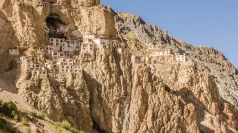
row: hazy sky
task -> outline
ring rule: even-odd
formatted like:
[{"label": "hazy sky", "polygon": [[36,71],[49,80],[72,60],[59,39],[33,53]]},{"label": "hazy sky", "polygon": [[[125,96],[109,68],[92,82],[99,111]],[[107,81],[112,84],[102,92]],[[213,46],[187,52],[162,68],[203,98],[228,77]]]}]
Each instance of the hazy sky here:
[{"label": "hazy sky", "polygon": [[129,0],[101,0],[101,3],[105,5],[110,6],[116,11],[125,12],[140,15],[148,24],[155,24],[163,30],[167,29],[170,35],[183,40],[193,45],[211,46],[220,51],[223,52],[230,62],[231,61],[238,68],[238,6],[238,0],[198,0],[194,1],[190,0]]}]

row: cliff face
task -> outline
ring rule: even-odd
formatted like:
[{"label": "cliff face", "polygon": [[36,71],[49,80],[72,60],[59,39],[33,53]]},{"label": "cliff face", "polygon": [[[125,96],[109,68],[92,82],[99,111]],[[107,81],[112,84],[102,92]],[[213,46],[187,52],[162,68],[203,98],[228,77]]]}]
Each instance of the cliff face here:
[{"label": "cliff face", "polygon": [[[100,5],[100,1],[96,0],[59,0],[54,4],[45,3],[40,0],[25,0],[21,1],[11,0],[2,0],[0,3],[0,24],[3,28],[0,29],[1,38],[0,51],[0,64],[1,81],[12,84],[17,88],[17,93],[29,104],[34,108],[43,111],[50,118],[55,121],[67,120],[76,128],[89,132],[109,132],[122,133],[127,132],[131,133],[142,132],[174,132],[178,133],[191,132],[228,132],[237,129],[237,104],[238,96],[236,95],[238,90],[237,69],[224,58],[223,54],[211,48],[196,47],[168,35],[167,31],[161,31],[158,27],[149,25],[143,21],[140,17],[134,15],[119,13],[115,13],[111,8]],[[76,53],[73,57],[83,69],[79,72],[75,74],[71,72],[58,73],[57,80],[48,75],[42,78],[37,74],[27,70],[18,63],[19,57],[9,55],[8,51],[10,47],[19,46],[21,49],[21,56],[36,58],[39,63],[46,62],[49,58],[46,53],[39,49],[49,45],[48,35],[45,31],[46,23],[65,25],[69,30],[77,30],[85,34],[92,34],[110,40],[116,40],[117,44],[111,44],[110,48],[100,49],[95,49],[93,55],[89,56],[86,54]],[[177,62],[174,57],[176,55],[163,56],[156,59],[157,63],[153,66],[148,67],[146,63],[134,63],[131,55],[137,55],[141,57],[147,57],[149,54],[149,47],[154,45],[170,49],[172,53],[181,53],[185,54],[187,58],[187,62]],[[123,52],[118,52],[118,44],[123,50]]]}]

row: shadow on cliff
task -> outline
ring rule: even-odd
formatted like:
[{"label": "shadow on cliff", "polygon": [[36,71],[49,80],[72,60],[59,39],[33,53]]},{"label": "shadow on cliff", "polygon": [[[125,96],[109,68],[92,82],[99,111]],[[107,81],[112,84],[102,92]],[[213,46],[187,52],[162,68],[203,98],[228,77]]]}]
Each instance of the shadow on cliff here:
[{"label": "shadow on cliff", "polygon": [[2,35],[3,34],[6,35],[12,39],[7,38],[3,41],[0,42],[0,48],[2,51],[2,53],[0,53],[0,63],[1,61],[0,70],[0,79],[2,79],[0,83],[0,88],[1,86],[2,90],[8,91],[12,93],[17,93],[17,89],[15,87],[16,74],[17,64],[17,57],[10,56],[8,52],[9,48],[10,48],[16,45],[19,45],[20,43],[16,36],[15,37],[15,32],[13,27],[5,14],[0,10],[0,19],[4,20],[6,22],[7,30],[6,27],[2,27],[0,31]]},{"label": "shadow on cliff", "polygon": [[[208,105],[206,105],[196,97],[194,93],[188,88],[184,87],[180,88],[177,92],[172,89],[167,85],[165,85],[165,90],[172,95],[178,97],[178,96],[182,98],[186,103],[187,104],[192,103],[195,107],[198,113],[197,115],[199,124],[200,131],[206,133],[212,133],[216,132],[212,129],[206,126],[201,124],[201,123],[205,118],[205,112],[207,112],[211,114],[211,109],[208,108]],[[226,115],[222,112],[222,110],[224,107],[224,103],[226,102],[219,94],[219,90],[212,76],[209,76],[208,79],[208,88],[204,88],[207,89],[209,89],[208,90],[212,95],[211,94],[210,104],[215,103],[217,103],[218,104],[219,112],[217,112],[219,115],[224,116]],[[223,120],[225,120],[224,118]]]},{"label": "shadow on cliff", "polygon": [[106,114],[106,110],[107,112],[111,112],[111,111],[108,105],[103,102],[102,91],[102,87],[103,87],[101,83],[100,83],[94,78],[91,75],[84,71],[84,78],[86,79],[86,83],[88,88],[90,92],[90,104],[89,102],[90,107],[90,111],[92,119],[93,125],[93,130],[94,130],[98,131],[102,133],[111,132],[106,130],[110,130],[112,126],[110,120],[111,122],[111,117],[107,117]]}]

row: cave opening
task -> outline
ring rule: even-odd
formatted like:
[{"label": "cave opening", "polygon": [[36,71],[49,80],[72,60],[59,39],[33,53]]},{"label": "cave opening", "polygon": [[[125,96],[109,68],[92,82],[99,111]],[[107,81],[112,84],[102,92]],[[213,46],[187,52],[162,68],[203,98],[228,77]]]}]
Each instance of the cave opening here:
[{"label": "cave opening", "polygon": [[43,2],[52,4],[57,3],[57,0],[42,0]]},{"label": "cave opening", "polygon": [[84,33],[80,32],[77,26],[70,26],[66,23],[61,20],[59,15],[55,13],[51,13],[45,20],[46,26],[46,30],[48,33],[48,37],[51,38],[63,38],[69,40],[74,40],[81,41],[82,43],[83,34]]},{"label": "cave opening", "polygon": [[67,25],[60,20],[57,14],[49,14],[51,15],[47,17],[45,21],[46,23],[47,28],[48,26],[49,31],[48,35],[49,37],[58,38],[65,38],[64,32],[68,31],[67,30]]}]

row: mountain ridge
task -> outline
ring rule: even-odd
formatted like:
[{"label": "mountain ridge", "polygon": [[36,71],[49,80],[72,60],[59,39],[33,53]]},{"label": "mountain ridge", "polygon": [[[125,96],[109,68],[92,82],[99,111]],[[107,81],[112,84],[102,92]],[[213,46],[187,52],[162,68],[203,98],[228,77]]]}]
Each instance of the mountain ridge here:
[{"label": "mountain ridge", "polygon": [[[2,0],[0,4],[0,24],[5,25],[0,31],[3,42],[1,42],[0,59],[1,63],[0,68],[0,83],[4,91],[0,93],[6,96],[10,92],[22,99],[31,107],[42,112],[55,123],[67,120],[73,127],[89,133],[113,132],[117,133],[126,132],[134,133],[139,132],[192,132],[205,132],[228,133],[237,131],[238,79],[237,70],[225,57],[222,53],[212,48],[200,47],[193,46],[169,35],[168,31],[163,31],[159,28],[148,24],[138,16],[116,12],[112,8],[101,5],[99,0],[60,0],[56,1],[26,0],[22,1],[10,0]],[[43,132],[51,132],[47,129],[38,127]]]}]

